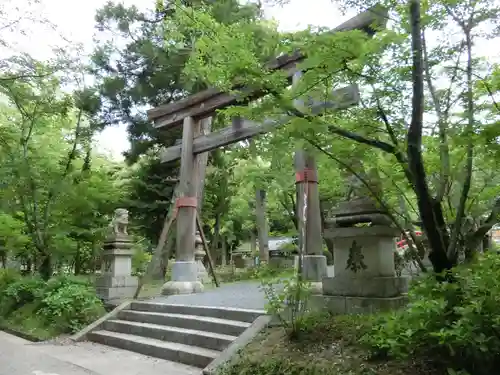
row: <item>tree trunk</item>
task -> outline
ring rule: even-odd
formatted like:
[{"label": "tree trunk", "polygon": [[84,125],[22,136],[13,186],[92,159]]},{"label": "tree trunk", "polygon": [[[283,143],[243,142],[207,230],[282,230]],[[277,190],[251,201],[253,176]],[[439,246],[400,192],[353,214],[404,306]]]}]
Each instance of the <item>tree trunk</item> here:
[{"label": "tree trunk", "polygon": [[[226,258],[225,257],[225,256],[218,257],[219,249],[219,245],[221,237],[220,236],[220,225],[221,217],[220,213],[217,213],[215,218],[214,233],[211,246],[210,249],[212,257],[217,265],[218,260],[223,258],[222,257]],[[224,262],[221,263],[224,264]]]},{"label": "tree trunk", "polygon": [[75,258],[74,269],[74,275],[77,276],[81,273],[82,266],[81,257],[81,245],[79,240],[77,243]]},{"label": "tree trunk", "polygon": [[432,198],[428,187],[422,152],[423,114],[424,109],[423,64],[423,52],[421,32],[420,0],[410,0],[410,19],[412,46],[412,78],[413,84],[412,107],[412,115],[407,137],[407,144],[408,166],[412,185],[416,194],[418,206],[424,230],[427,236],[431,250],[429,256],[435,272],[439,273],[448,270],[452,267],[452,263],[448,258],[447,253],[449,242],[449,237],[442,210],[441,203],[436,201]]},{"label": "tree trunk", "polygon": [[52,270],[53,272],[52,265],[52,260],[50,254],[44,254],[42,258],[42,261],[39,267],[39,273],[43,280],[47,281],[48,280],[52,277]]},{"label": "tree trunk", "polygon": [[227,265],[227,259],[226,261],[227,255],[227,249],[226,242],[225,238],[222,238],[221,244],[222,244],[221,248],[222,260],[223,260],[222,264],[223,266]]}]

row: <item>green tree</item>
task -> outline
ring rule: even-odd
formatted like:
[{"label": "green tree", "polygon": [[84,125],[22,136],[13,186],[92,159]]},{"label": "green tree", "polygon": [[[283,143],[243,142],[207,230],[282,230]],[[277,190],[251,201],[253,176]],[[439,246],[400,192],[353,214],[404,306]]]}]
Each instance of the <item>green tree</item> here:
[{"label": "green tree", "polygon": [[[431,250],[429,257],[436,272],[444,271],[457,263],[460,254],[476,248],[486,230],[497,222],[498,193],[490,182],[486,183],[488,194],[474,196],[474,190],[480,193],[489,173],[481,172],[494,157],[491,152],[495,147],[486,142],[481,132],[498,113],[476,103],[492,101],[475,88],[480,77],[487,77],[487,69],[480,59],[474,57],[474,40],[478,39],[481,26],[498,23],[496,3],[482,1],[441,1],[430,3],[413,0],[383,3],[390,9],[391,27],[380,31],[375,38],[369,38],[364,32],[318,33],[313,30],[266,39],[266,50],[285,53],[298,49],[308,57],[303,65],[307,70],[298,86],[290,91],[283,75],[265,69],[254,43],[254,27],[245,23],[224,25],[208,13],[177,3],[176,7],[184,7],[185,11],[176,13],[176,24],[199,30],[202,36],[196,40],[184,73],[193,80],[202,79],[209,85],[227,90],[237,83],[264,90],[270,94],[254,105],[229,109],[251,119],[258,120],[285,112],[293,117],[285,130],[297,145],[310,144],[349,172],[361,175],[369,186],[372,182],[365,170],[383,170],[390,164],[392,171],[384,170],[391,178],[385,183],[405,182],[398,193],[411,203],[424,230]],[[362,105],[349,111],[326,113],[319,116],[297,109],[292,102],[299,95],[318,96],[330,91],[332,86],[355,81],[364,89]],[[426,37],[432,32],[455,36],[431,46]],[[467,228],[466,221],[472,214],[479,221],[481,230]],[[347,154],[331,145],[339,138],[354,154]],[[395,212],[395,198],[382,193],[381,200]],[[368,3],[349,1],[347,6],[366,7]],[[181,35],[177,35],[176,44],[189,42]],[[498,28],[493,27],[489,37],[497,36]],[[407,211],[405,221],[411,222],[413,218]],[[362,160],[357,166],[352,160]]]},{"label": "green tree", "polygon": [[[107,125],[119,123],[127,124],[131,150],[126,153],[127,163],[139,162],[134,169],[134,181],[131,186],[132,192],[130,202],[133,213],[138,219],[144,235],[153,242],[157,242],[172,195],[174,186],[169,180],[176,177],[178,170],[178,164],[164,165],[159,162],[159,147],[172,145],[181,135],[179,131],[174,129],[167,134],[160,135],[148,122],[144,109],[176,100],[206,87],[205,81],[188,79],[183,74],[183,69],[189,58],[190,44],[201,35],[197,29],[176,23],[176,14],[185,10],[170,2],[164,4],[159,2],[157,8],[146,12],[141,12],[135,7],[126,7],[121,4],[109,3],[97,12],[96,19],[98,29],[112,33],[113,39],[107,40],[98,44],[92,58],[93,64],[91,70],[97,80],[102,102],[99,121]],[[233,24],[239,22],[251,23],[261,17],[260,7],[253,4],[242,5],[236,0],[211,1],[198,0],[185,2],[199,11],[206,12],[223,24]],[[181,46],[171,43],[179,35],[183,35],[190,42]],[[215,128],[224,122],[216,119],[214,123]],[[117,38],[124,43],[116,43]]]}]

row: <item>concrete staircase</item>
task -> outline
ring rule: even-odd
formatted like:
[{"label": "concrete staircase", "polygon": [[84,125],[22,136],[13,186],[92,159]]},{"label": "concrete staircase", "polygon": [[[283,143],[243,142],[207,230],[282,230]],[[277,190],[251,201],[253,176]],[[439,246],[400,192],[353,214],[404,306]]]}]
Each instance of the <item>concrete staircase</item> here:
[{"label": "concrete staircase", "polygon": [[252,310],[229,309],[217,307],[208,307],[168,304],[148,302],[132,302],[127,308],[120,311],[114,316],[108,319],[86,335],[86,339],[98,343],[200,368],[204,368],[217,358],[241,335],[250,328],[252,324],[264,312]]}]

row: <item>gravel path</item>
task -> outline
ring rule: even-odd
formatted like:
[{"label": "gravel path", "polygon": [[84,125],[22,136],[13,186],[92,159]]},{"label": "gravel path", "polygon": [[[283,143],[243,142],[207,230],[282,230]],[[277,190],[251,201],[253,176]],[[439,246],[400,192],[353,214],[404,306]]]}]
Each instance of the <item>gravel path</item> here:
[{"label": "gravel path", "polygon": [[[261,283],[258,281],[245,281],[228,284],[223,284],[221,287],[207,290],[202,293],[186,295],[161,296],[153,298],[152,301],[157,302],[180,304],[187,304],[199,306],[205,306],[249,309],[264,310],[267,302],[264,292],[260,289]],[[333,278],[334,272],[334,266],[328,266],[328,276]]]},{"label": "gravel path", "polygon": [[153,299],[152,301],[157,302],[180,304],[187,304],[199,306],[226,307],[232,307],[237,308],[263,310],[267,301],[263,292],[260,288],[260,282],[247,281],[228,284],[225,284],[218,288],[210,289],[202,293],[186,295],[160,296]]}]

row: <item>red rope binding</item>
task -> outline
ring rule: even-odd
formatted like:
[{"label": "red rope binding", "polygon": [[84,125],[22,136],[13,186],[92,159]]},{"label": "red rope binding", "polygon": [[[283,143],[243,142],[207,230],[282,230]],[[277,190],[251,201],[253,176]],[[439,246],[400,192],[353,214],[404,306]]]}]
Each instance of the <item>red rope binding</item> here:
[{"label": "red rope binding", "polygon": [[314,169],[306,168],[304,170],[296,172],[296,183],[300,183],[304,182],[309,183],[317,183],[318,179],[316,171]]},{"label": "red rope binding", "polygon": [[189,207],[196,208],[197,206],[197,198],[195,197],[180,197],[176,199],[176,207],[177,209],[183,207]]}]

